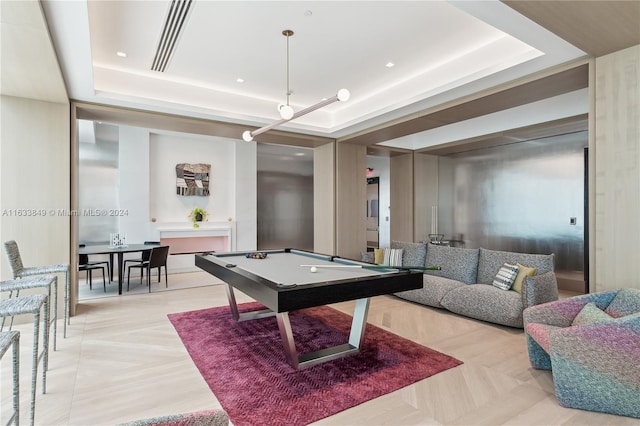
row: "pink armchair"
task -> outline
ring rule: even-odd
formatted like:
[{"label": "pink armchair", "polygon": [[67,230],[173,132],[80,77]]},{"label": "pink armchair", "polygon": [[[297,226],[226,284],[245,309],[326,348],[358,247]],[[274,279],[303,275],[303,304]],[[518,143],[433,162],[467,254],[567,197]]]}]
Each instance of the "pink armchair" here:
[{"label": "pink armchair", "polygon": [[622,290],[589,294],[533,306],[524,311],[525,332],[531,365],[535,368],[551,370],[558,400],[563,406],[640,418],[640,289],[624,289]]}]

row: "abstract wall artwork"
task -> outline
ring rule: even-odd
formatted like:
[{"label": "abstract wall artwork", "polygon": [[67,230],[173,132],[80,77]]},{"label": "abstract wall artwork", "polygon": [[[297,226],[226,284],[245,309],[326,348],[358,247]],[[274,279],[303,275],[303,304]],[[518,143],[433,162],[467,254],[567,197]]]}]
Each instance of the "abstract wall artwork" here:
[{"label": "abstract wall artwork", "polygon": [[210,164],[204,164],[200,163],[196,164],[181,163],[176,165],[176,192],[178,195],[189,196],[209,196],[209,182]]}]

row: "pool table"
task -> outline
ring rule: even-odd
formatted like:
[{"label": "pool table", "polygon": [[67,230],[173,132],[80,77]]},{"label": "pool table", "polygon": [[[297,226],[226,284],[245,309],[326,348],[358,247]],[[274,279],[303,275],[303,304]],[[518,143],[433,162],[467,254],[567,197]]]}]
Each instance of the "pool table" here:
[{"label": "pool table", "polygon": [[[358,352],[364,337],[370,297],[422,288],[422,271],[375,267],[365,263],[328,255],[324,255],[302,250],[284,249],[256,252],[267,254],[264,259],[248,257],[254,252],[243,252],[195,255],[195,265],[227,283],[227,294],[232,316],[237,321],[251,320],[275,315],[277,320],[287,359],[294,369],[301,369]],[[288,315],[290,311],[345,301],[356,300],[350,334],[348,343],[307,354],[297,354]],[[233,289],[239,290],[264,305],[267,309],[251,312],[239,313]]]}]

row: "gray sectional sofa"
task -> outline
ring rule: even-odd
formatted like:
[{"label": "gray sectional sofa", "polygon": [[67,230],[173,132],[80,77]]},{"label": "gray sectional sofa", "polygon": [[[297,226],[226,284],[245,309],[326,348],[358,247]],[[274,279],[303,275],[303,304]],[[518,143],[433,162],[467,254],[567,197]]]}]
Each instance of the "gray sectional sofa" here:
[{"label": "gray sectional sofa", "polygon": [[[428,244],[401,242],[392,242],[391,248],[402,249],[402,266],[440,266],[440,271],[425,271],[423,278],[423,288],[394,294],[401,298],[433,307],[446,309],[454,313],[481,320],[512,327],[523,328],[523,312],[525,308],[558,299],[557,281],[554,272],[554,255],[527,254],[483,249],[470,249]],[[504,263],[517,264],[535,269],[532,276],[526,276],[521,282],[520,292],[513,289],[503,290],[491,284]]]}]

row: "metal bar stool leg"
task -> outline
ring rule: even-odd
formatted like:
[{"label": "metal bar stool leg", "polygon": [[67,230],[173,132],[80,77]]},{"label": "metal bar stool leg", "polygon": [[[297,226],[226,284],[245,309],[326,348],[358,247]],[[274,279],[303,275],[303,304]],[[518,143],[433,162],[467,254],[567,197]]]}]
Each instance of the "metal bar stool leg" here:
[{"label": "metal bar stool leg", "polygon": [[7,426],[13,422],[14,426],[19,426],[19,347],[20,333],[17,331],[10,331],[6,332],[0,332],[0,360],[11,345],[13,348],[12,353],[13,375],[13,412],[5,424]]},{"label": "metal bar stool leg", "polygon": [[[0,316],[4,317],[27,314],[33,314],[34,320],[32,366],[32,383],[30,406],[30,425],[34,426],[35,416],[36,394],[38,364],[42,361],[42,393],[46,394],[46,374],[48,367],[49,333],[50,332],[49,321],[49,298],[47,294],[35,294],[18,298],[0,300]],[[40,320],[42,314],[43,320],[43,347],[41,352],[39,346]]]},{"label": "metal bar stool leg", "polygon": [[65,311],[64,314],[65,318],[64,327],[63,337],[66,338],[67,332],[67,325],[70,325],[70,292],[69,275],[68,271],[64,273],[65,277],[65,282],[64,307]]},{"label": "metal bar stool leg", "polygon": [[49,300],[53,302],[53,308],[52,306],[53,314],[50,322],[49,319],[47,323],[49,326],[51,321],[53,324],[53,350],[56,351],[57,349],[57,330],[58,308],[58,281],[57,276],[54,276],[54,280],[52,284],[53,290],[53,297],[51,297],[51,287],[50,289]]}]

